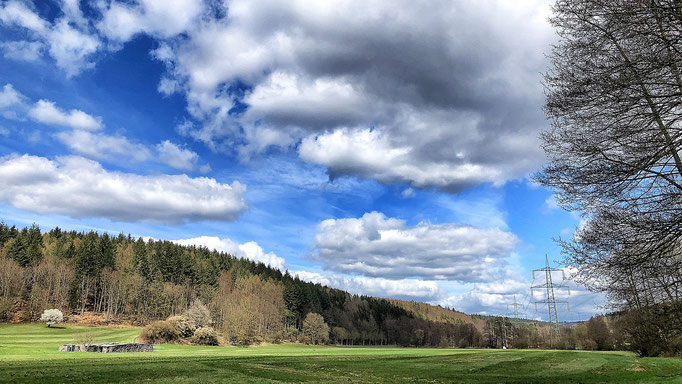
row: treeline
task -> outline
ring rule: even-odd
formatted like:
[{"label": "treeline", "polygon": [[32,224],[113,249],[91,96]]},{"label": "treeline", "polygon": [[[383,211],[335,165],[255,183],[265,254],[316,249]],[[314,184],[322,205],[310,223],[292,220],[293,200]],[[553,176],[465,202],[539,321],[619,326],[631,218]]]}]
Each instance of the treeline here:
[{"label": "treeline", "polygon": [[71,316],[94,312],[100,313],[106,321],[126,321],[142,325],[184,313],[196,302],[206,303],[216,329],[229,343],[244,344],[265,341],[300,340],[303,335],[304,321],[309,314],[320,314],[329,330],[329,342],[352,345],[386,345],[462,347],[479,347],[484,345],[484,337],[473,324],[464,322],[448,323],[421,318],[388,300],[350,294],[344,291],[306,282],[268,266],[203,247],[183,246],[167,241],[137,239],[123,234],[114,237],[94,232],[63,231],[59,227],[43,234],[37,225],[20,229],[0,223],[0,320],[35,321],[46,308],[59,308]]},{"label": "treeline", "polygon": [[632,347],[627,332],[628,320],[621,314],[612,314],[607,316],[594,316],[587,321],[571,325],[561,326],[557,331],[551,323],[541,322],[536,323],[531,321],[506,317],[486,317],[484,331],[486,346],[490,348],[514,348],[523,349],[532,348],[578,350],[626,350]]}]

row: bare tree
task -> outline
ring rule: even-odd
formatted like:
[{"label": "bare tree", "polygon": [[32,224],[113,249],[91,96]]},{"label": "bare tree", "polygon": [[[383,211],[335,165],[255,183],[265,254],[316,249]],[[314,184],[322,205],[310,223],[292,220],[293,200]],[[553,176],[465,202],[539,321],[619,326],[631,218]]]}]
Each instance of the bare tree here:
[{"label": "bare tree", "polygon": [[550,20],[561,39],[550,55],[552,68],[545,76],[547,91],[545,111],[552,123],[551,128],[542,133],[543,146],[551,162],[535,179],[555,191],[558,203],[565,208],[583,212],[587,221],[571,241],[562,241],[568,263],[580,265],[583,280],[594,289],[606,290],[630,304],[639,300],[632,296],[647,290],[649,296],[666,295],[677,298],[677,292],[666,291],[679,286],[680,267],[679,244],[682,237],[682,162],[679,151],[682,145],[681,107],[682,81],[679,67],[682,63],[682,5],[679,1],[633,0],[629,1],[559,0],[553,8],[554,13]]}]

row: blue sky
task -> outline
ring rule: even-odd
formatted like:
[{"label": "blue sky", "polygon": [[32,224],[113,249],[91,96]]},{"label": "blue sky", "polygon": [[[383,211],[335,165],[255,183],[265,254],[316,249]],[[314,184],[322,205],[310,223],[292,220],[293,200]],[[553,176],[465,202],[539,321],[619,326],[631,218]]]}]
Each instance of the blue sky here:
[{"label": "blue sky", "polygon": [[[502,314],[514,297],[527,303],[532,269],[543,265],[545,254],[561,259],[553,237],[571,235],[581,218],[556,207],[549,191],[528,180],[546,161],[539,147],[539,131],[548,128],[540,110],[543,98],[539,74],[547,68],[543,54],[555,37],[546,22],[546,2],[435,3],[341,2],[327,5],[274,1],[256,5],[246,2],[155,1],[90,3],[74,1],[36,2],[11,0],[0,2],[0,190],[0,217],[10,224],[117,232],[207,245],[293,271],[303,278],[360,293],[425,301],[471,312]],[[582,319],[597,311],[601,299],[574,285],[567,320]],[[529,305],[527,316],[542,318],[542,312]]]}]

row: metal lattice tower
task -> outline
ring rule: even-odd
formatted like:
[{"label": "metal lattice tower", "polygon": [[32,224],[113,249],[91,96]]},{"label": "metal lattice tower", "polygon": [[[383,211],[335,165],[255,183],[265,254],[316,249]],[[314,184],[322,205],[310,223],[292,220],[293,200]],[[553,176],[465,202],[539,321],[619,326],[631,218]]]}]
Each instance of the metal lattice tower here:
[{"label": "metal lattice tower", "polygon": [[[570,296],[570,286],[563,284],[565,277],[565,273],[563,269],[556,269],[549,266],[548,258],[546,254],[545,257],[546,262],[544,268],[536,269],[532,271],[534,282],[536,277],[536,273],[544,273],[545,281],[543,284],[531,285],[531,296],[533,296],[533,289],[539,289],[546,290],[546,298],[543,300],[539,300],[535,301],[536,312],[537,310],[537,304],[547,304],[548,312],[548,322],[554,323],[555,332],[558,333],[559,329],[559,321],[557,313],[557,304],[565,304],[568,310],[570,310],[568,300],[556,300],[554,290],[564,288],[568,289],[568,293]],[[562,283],[558,284],[553,283],[552,276],[553,272],[562,272]]]},{"label": "metal lattice tower", "polygon": [[[508,303],[507,306],[507,313],[512,315],[514,318],[518,319],[519,315],[519,308],[525,309],[523,304],[517,303],[515,294],[514,296],[514,302],[512,303]],[[510,312],[510,307],[513,308]]]}]

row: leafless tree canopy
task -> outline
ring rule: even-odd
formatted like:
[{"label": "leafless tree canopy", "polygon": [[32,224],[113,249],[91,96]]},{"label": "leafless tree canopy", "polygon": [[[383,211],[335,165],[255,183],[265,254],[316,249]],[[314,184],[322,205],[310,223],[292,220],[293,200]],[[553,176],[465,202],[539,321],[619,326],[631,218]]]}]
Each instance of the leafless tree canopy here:
[{"label": "leafless tree canopy", "polygon": [[639,1],[560,0],[554,5],[551,21],[561,38],[550,54],[552,69],[544,76],[547,92],[545,111],[552,124],[550,129],[542,133],[543,146],[551,162],[535,179],[555,191],[558,203],[567,209],[583,211],[587,220],[571,241],[561,241],[569,263],[580,266],[582,279],[592,288],[608,292],[614,302],[636,307],[671,300],[679,300],[682,278],[680,272],[680,241],[682,237],[682,161],[679,150],[682,145],[681,117],[682,85],[682,1]]}]

